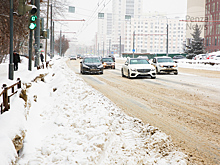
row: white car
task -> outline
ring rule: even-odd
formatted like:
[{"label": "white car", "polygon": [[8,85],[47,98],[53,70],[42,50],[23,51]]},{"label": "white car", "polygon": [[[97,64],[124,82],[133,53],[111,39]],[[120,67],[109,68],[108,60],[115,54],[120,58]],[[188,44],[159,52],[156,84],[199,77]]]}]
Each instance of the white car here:
[{"label": "white car", "polygon": [[152,63],[153,66],[155,67],[157,75],[159,73],[165,72],[166,73],[172,73],[172,72],[177,75],[178,73],[178,66],[173,60],[171,57],[163,56],[161,57],[154,57]]},{"label": "white car", "polygon": [[216,60],[220,60],[220,55],[217,55],[212,59]]},{"label": "white car", "polygon": [[127,59],[124,65],[122,66],[121,71],[122,77],[134,78],[139,77],[145,77],[150,76],[152,80],[156,78],[156,73],[155,69],[146,59],[138,58],[127,58]]}]

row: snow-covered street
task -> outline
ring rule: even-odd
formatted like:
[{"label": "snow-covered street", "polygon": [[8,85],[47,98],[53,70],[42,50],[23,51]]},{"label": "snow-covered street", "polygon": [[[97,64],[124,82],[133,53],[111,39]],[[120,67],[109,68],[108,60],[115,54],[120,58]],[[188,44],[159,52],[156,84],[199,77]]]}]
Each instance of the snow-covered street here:
[{"label": "snow-covered street", "polygon": [[[1,134],[0,139],[0,146],[6,145],[0,149],[0,158],[4,164],[11,164],[16,161],[16,150],[11,146],[10,137],[12,139],[15,134],[26,128],[26,135],[23,148],[20,152],[17,164],[112,164],[187,164],[187,156],[173,145],[171,138],[153,126],[145,125],[138,119],[127,116],[115,105],[107,98],[91,87],[87,85],[84,81],[68,68],[65,62],[66,58],[52,60],[52,68],[39,70],[35,70],[31,72],[27,71],[27,60],[23,59],[18,72],[15,72],[15,79],[18,75],[24,84],[22,89],[26,89],[28,97],[26,109],[24,108],[25,102],[21,103],[21,99],[18,95],[13,100],[11,109],[0,116],[0,130]],[[41,78],[31,81],[37,76],[41,74]],[[16,123],[11,121],[16,118]],[[8,129],[13,127],[13,132]],[[16,101],[20,103],[15,105]],[[26,115],[27,121],[24,120]],[[22,121],[22,124],[17,122]]]}]

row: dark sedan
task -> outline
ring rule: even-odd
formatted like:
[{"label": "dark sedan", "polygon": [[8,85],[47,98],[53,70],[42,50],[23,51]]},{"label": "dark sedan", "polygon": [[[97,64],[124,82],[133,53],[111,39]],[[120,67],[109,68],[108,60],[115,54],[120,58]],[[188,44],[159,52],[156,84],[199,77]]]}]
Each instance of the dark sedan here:
[{"label": "dark sedan", "polygon": [[89,73],[103,74],[103,66],[99,58],[97,57],[85,57],[80,63],[80,71],[82,74]]},{"label": "dark sedan", "polygon": [[115,63],[111,57],[106,57],[108,58],[102,58],[102,61],[101,59],[104,69],[107,68],[115,69]]}]

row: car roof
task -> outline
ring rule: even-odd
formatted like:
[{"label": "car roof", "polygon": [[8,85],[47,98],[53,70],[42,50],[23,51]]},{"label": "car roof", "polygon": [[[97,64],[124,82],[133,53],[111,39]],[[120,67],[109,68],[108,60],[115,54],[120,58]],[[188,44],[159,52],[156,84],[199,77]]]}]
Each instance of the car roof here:
[{"label": "car roof", "polygon": [[153,57],[156,58],[170,58],[172,57],[165,56],[162,56],[158,57]]}]

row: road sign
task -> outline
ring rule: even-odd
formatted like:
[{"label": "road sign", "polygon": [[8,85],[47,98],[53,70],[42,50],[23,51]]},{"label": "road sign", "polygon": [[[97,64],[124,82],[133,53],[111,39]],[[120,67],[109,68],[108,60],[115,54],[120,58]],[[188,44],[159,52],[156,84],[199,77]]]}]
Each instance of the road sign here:
[{"label": "road sign", "polygon": [[132,49],[132,52],[135,52],[135,49]]}]

